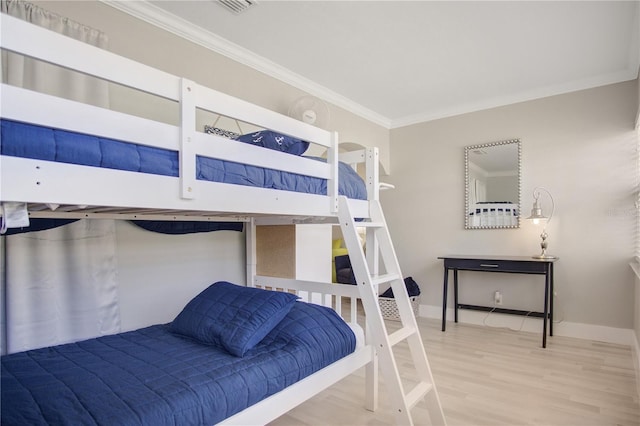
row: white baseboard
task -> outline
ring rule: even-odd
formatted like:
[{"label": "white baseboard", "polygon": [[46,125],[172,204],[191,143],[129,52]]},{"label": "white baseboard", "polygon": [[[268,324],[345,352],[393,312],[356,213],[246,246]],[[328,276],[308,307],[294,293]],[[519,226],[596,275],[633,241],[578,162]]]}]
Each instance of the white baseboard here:
[{"label": "white baseboard", "polygon": [[[640,353],[640,347],[632,329],[626,329],[562,321],[553,325],[554,336],[563,336],[631,346],[636,349],[636,353]],[[543,324],[541,318],[520,316],[459,309],[458,314],[460,323],[497,327],[529,332],[541,333]],[[442,307],[430,305],[420,305],[419,315],[424,317],[438,319],[442,319]],[[447,321],[453,321],[454,317],[453,309],[447,309]],[[636,372],[640,372],[640,367]]]}]

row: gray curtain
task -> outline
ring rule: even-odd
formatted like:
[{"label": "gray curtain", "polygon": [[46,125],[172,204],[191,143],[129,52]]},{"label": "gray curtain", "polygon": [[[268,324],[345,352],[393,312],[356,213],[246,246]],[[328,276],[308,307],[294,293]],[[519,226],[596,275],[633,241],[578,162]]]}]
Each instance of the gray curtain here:
[{"label": "gray curtain", "polygon": [[[104,107],[109,107],[108,83],[83,74],[64,69],[50,64],[20,55],[3,51],[2,55],[2,66],[3,82],[13,85],[61,97]],[[108,37],[102,32],[53,13],[32,4],[19,0],[1,0],[2,12],[95,46],[105,48],[108,44]]]},{"label": "gray curtain", "polygon": [[[83,220],[55,229],[3,237],[2,287],[3,307],[2,353],[11,353],[115,333],[121,329],[118,302],[115,223],[111,220]],[[2,82],[103,107],[108,107],[108,83],[12,53],[2,52]],[[1,0],[2,12],[100,47],[107,47],[107,37],[101,32],[47,11],[32,4],[17,0]]]}]

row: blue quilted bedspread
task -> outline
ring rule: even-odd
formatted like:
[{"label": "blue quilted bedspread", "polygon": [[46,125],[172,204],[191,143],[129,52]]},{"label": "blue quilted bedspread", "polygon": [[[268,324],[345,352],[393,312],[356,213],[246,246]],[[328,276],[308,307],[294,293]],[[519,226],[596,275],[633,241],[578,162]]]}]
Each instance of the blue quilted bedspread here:
[{"label": "blue quilted bedspread", "polygon": [[1,425],[94,425],[213,425],[352,352],[355,347],[355,338],[350,328],[329,308],[298,302],[285,318],[262,342],[243,357],[239,358],[213,346],[207,346],[169,332],[167,325],[157,325],[135,331],[69,344],[8,355],[1,359]]},{"label": "blue quilted bedspread", "polygon": [[[1,154],[4,155],[131,171],[170,176],[178,176],[179,170],[178,152],[145,146],[104,138],[1,119]],[[197,179],[201,180],[325,195],[327,194],[327,183],[325,179],[317,178],[198,156],[196,167]],[[353,169],[346,164],[339,163],[339,193],[353,199],[366,199],[366,187],[363,181]]]}]

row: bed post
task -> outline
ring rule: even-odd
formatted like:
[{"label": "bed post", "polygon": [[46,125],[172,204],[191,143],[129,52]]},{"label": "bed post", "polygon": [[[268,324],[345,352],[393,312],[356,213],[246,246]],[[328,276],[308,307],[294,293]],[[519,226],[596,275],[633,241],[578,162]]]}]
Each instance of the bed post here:
[{"label": "bed post", "polygon": [[368,200],[379,200],[379,189],[380,185],[379,178],[379,151],[377,147],[370,147],[365,149],[366,180],[367,190],[367,196]]},{"label": "bed post", "polygon": [[331,132],[331,146],[327,150],[327,161],[331,166],[331,176],[327,182],[327,195],[329,196],[331,205],[329,210],[332,212],[338,212],[338,197],[339,193],[338,172],[339,163],[338,160],[338,153],[339,137],[337,132]]},{"label": "bed post", "polygon": [[[379,152],[377,147],[371,147],[365,149],[365,162],[367,193],[368,201],[379,200]],[[365,408],[370,411],[374,411],[378,408],[379,398],[379,379],[378,356],[377,350],[375,349],[372,361],[365,368],[365,379],[366,383],[365,400]],[[379,274],[379,250],[374,228],[367,228],[366,232],[365,247],[366,258],[369,269],[375,275]],[[366,327],[367,333],[366,338],[368,342],[372,340],[371,327]]]},{"label": "bed post", "polygon": [[[367,197],[369,201],[379,201],[379,152],[377,147],[366,148],[366,159],[365,157],[366,171]],[[366,228],[366,256],[369,269],[375,275],[379,274],[379,249],[377,239],[375,235],[375,229],[371,228]]]},{"label": "bed post", "polygon": [[195,137],[196,125],[195,83],[184,78],[180,78],[180,197],[190,199],[195,197],[196,169]]},{"label": "bed post", "polygon": [[256,283],[256,278],[257,271],[256,267],[257,263],[256,238],[256,229],[255,218],[251,218],[248,222],[245,223],[246,258],[246,285],[250,287],[254,287]]},{"label": "bed post", "polygon": [[180,182],[181,188],[180,193],[180,197],[186,199],[194,199],[196,169],[195,138],[196,117],[195,96],[195,90],[196,86],[194,82],[181,78],[180,81],[180,143],[179,164]]}]

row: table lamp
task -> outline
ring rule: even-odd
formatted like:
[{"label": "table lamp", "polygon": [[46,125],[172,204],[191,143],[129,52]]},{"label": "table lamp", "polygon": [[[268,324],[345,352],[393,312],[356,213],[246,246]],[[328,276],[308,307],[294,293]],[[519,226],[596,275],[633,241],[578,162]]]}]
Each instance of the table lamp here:
[{"label": "table lamp", "polygon": [[[540,234],[541,240],[541,254],[533,256],[532,257],[536,259],[554,259],[557,257],[546,253],[548,245],[547,239],[548,235],[546,231],[546,227],[550,221],[554,212],[555,208],[554,200],[550,192],[546,189],[542,187],[536,187],[533,192],[534,202],[531,212],[531,216],[526,219],[533,220],[533,224],[537,224],[542,220],[546,221],[542,233]],[[551,211],[548,217],[544,214],[541,206],[540,199],[541,191],[547,194],[551,201]]]}]

